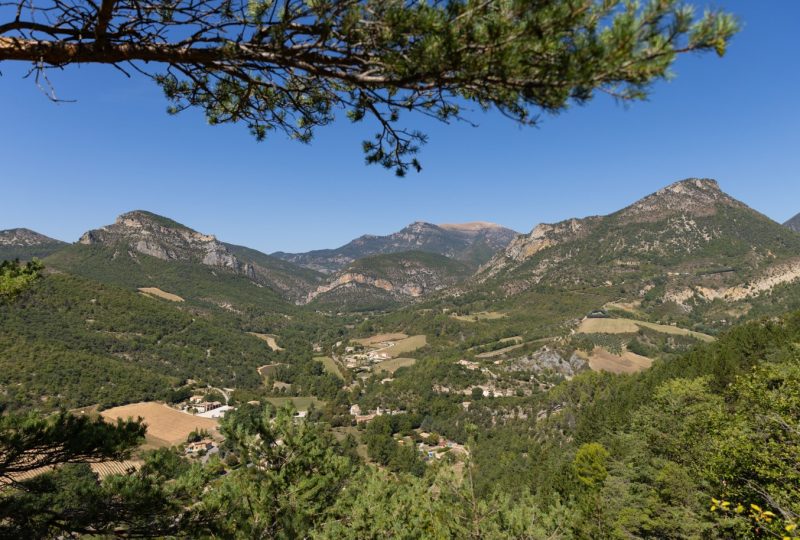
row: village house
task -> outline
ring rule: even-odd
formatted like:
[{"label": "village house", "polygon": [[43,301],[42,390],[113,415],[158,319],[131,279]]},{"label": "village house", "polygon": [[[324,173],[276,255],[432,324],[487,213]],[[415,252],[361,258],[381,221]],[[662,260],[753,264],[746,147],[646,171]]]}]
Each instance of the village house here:
[{"label": "village house", "polygon": [[193,405],[194,408],[197,413],[204,413],[218,408],[222,406],[222,403],[217,401],[212,401],[210,402],[203,402],[197,403]]},{"label": "village house", "polygon": [[198,455],[202,452],[207,453],[215,447],[215,444],[213,440],[207,438],[199,441],[188,443],[185,448],[185,452],[187,455],[194,456]]}]

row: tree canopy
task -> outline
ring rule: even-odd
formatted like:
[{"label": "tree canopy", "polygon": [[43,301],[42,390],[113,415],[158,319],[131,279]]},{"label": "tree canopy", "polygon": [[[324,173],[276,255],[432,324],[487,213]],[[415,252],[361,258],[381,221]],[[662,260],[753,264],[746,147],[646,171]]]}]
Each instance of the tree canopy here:
[{"label": "tree canopy", "polygon": [[210,123],[244,122],[259,140],[276,130],[303,142],[311,141],[315,128],[331,123],[341,111],[356,123],[370,117],[379,128],[375,136],[362,144],[368,162],[395,169],[398,174],[421,167],[415,156],[426,135],[401,123],[400,112],[416,112],[445,122],[464,119],[465,108],[495,109],[521,124],[536,124],[540,114],[563,111],[570,103],[584,103],[601,91],[627,102],[645,97],[652,83],[669,75],[669,68],[679,53],[713,51],[721,55],[738,27],[732,15],[710,11],[698,16],[692,7],[676,0],[650,0],[642,3],[623,0],[284,0],[0,0],[0,59],[28,62],[37,79],[45,79],[48,68],[96,62],[149,76],[163,88],[174,113],[193,106],[203,109]]}]

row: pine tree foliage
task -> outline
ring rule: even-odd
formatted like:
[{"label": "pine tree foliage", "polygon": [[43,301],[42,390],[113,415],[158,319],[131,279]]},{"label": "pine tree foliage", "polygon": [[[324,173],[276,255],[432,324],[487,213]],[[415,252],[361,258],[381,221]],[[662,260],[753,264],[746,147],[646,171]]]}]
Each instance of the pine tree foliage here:
[{"label": "pine tree foliage", "polygon": [[626,101],[644,98],[653,82],[668,76],[670,66],[679,53],[713,51],[722,55],[737,26],[732,16],[712,10],[698,15],[692,6],[675,0],[628,1],[624,0],[439,0],[435,1],[373,0],[106,0],[96,3],[90,0],[1,0],[0,5],[0,60],[28,61],[41,77],[47,68],[86,63],[103,63],[149,75],[162,87],[176,112],[192,106],[202,108],[211,124],[243,121],[259,140],[276,130],[302,142],[310,141],[316,128],[331,123],[341,110],[355,123],[370,117],[379,130],[362,145],[368,162],[395,169],[399,175],[421,166],[414,156],[426,139],[425,134],[400,122],[401,113],[413,111],[444,122],[461,119],[470,105],[497,110],[521,124],[535,124],[541,113],[561,112],[571,103],[584,103],[601,91]]}]

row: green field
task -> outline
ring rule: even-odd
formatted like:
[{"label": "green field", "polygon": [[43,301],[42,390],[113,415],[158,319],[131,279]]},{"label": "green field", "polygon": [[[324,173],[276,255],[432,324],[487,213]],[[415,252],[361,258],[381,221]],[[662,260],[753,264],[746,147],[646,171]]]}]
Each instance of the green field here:
[{"label": "green field", "polygon": [[381,350],[393,358],[396,358],[400,356],[417,350],[427,345],[427,339],[425,335],[415,335],[407,338],[396,341],[393,346]]},{"label": "green field", "polygon": [[339,441],[343,441],[347,435],[352,435],[356,440],[358,444],[356,448],[356,451],[360,457],[366,461],[370,460],[369,459],[367,447],[362,441],[362,435],[358,428],[354,426],[344,426],[342,427],[337,427],[332,429],[333,434]]},{"label": "green field", "polygon": [[479,354],[476,355],[476,358],[493,358],[523,347],[526,343],[519,343],[514,345],[513,345],[499,349]]},{"label": "green field", "polygon": [[345,379],[344,375],[336,362],[332,358],[328,357],[321,357],[314,357],[314,360],[321,362],[327,372],[332,374],[343,380]]},{"label": "green field", "polygon": [[318,408],[324,405],[324,402],[314,397],[308,396],[302,396],[298,397],[272,397],[266,398],[266,400],[277,407],[281,407],[291,401],[296,409],[299,411],[309,410],[308,409],[313,402],[314,407]]},{"label": "green field", "polygon": [[379,372],[387,372],[393,374],[399,368],[413,365],[417,361],[413,358],[394,358],[392,359],[383,361],[376,364],[372,367],[372,371],[376,373]]},{"label": "green field", "polygon": [[451,314],[452,318],[465,322],[475,322],[483,320],[495,320],[500,319],[506,317],[506,314],[504,313],[493,311],[484,311],[482,312],[478,312],[467,315],[463,315]]}]

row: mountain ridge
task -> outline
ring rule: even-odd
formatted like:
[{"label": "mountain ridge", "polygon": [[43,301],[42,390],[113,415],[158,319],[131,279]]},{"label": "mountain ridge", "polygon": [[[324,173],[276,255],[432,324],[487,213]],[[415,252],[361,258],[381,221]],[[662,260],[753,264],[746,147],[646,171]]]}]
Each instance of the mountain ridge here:
[{"label": "mountain ridge", "polygon": [[505,247],[518,233],[503,226],[487,222],[475,222],[437,225],[422,221],[415,221],[399,231],[386,235],[363,235],[337,248],[316,250],[300,253],[275,252],[271,255],[293,263],[325,273],[331,274],[339,271],[355,261],[368,256],[413,251],[422,251],[439,254],[478,267],[498,251]]},{"label": "mountain ridge", "polygon": [[[569,219],[553,224],[538,224],[528,235],[521,235],[479,269],[472,282],[474,287],[502,292],[505,298],[545,286],[560,291],[590,291],[607,302],[622,301],[635,303],[637,311],[644,309],[680,317],[697,309],[711,309],[712,301],[741,302],[773,290],[777,286],[794,282],[800,275],[800,236],[723,192],[715,180],[691,178],[671,184],[609,215]],[[741,308],[747,311],[753,307],[751,303]],[[720,308],[719,321],[726,320]]]}]

